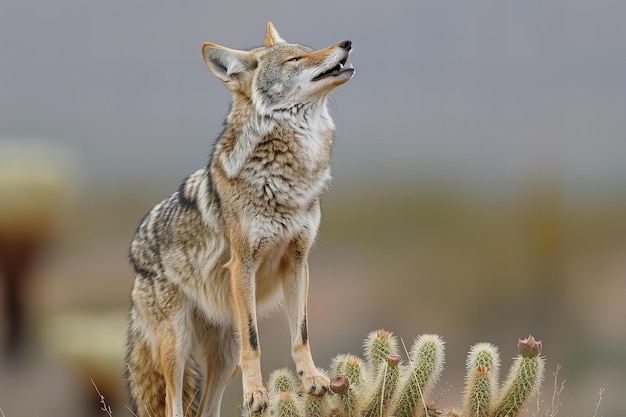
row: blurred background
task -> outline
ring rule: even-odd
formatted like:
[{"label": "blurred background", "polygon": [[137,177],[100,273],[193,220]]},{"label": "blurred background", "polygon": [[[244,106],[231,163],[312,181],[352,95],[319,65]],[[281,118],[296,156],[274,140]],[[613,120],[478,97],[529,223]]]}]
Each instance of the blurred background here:
[{"label": "blurred background", "polygon": [[[504,373],[516,351],[517,339],[532,334],[542,341],[547,359],[546,399],[551,398],[552,374],[560,364],[562,415],[592,416],[600,388],[605,388],[599,415],[626,415],[626,123],[626,3],[612,0],[500,1],[360,1],[174,2],[145,0],[93,2],[71,0],[22,2],[9,0],[0,5],[0,269],[2,364],[0,368],[0,408],[6,417],[102,415],[96,385],[117,417],[130,415],[123,389],[125,323],[133,274],[126,260],[127,248],[140,216],[176,188],[184,177],[205,164],[229,106],[230,94],[204,67],[199,49],[204,40],[242,49],[260,45],[268,19],[288,41],[319,48],[346,39],[353,40],[354,79],[334,92],[329,103],[337,128],[333,159],[334,184],[323,199],[324,214],[318,242],[311,256],[310,331],[316,364],[325,368],[336,353],[362,353],[362,340],[371,329],[386,328],[409,344],[420,333],[437,333],[447,341],[446,371],[442,374],[440,407],[458,404],[467,350],[476,342],[488,341],[500,346]],[[277,314],[263,321],[260,331],[264,373],[291,364],[285,314]],[[222,408],[224,416],[237,416],[242,390],[237,376],[231,384]]]}]

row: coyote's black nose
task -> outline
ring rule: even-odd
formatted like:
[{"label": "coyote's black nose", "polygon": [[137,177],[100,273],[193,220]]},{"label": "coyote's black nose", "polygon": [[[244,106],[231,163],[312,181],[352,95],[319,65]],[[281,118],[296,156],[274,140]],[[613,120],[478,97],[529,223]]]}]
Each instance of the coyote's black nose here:
[{"label": "coyote's black nose", "polygon": [[349,40],[345,40],[339,43],[339,47],[348,51],[351,50],[351,43],[353,43]]}]

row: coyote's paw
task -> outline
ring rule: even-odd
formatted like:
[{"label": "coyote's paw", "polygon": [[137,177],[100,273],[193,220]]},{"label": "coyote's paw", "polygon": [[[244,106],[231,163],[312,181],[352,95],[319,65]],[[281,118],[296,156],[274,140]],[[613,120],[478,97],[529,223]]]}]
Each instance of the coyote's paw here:
[{"label": "coyote's paw", "polygon": [[248,409],[252,412],[260,412],[264,411],[267,406],[268,398],[267,391],[263,388],[255,390],[249,391],[244,392],[244,408]]},{"label": "coyote's paw", "polygon": [[307,393],[317,395],[321,395],[329,391],[330,380],[325,376],[319,373],[308,376],[303,376],[301,380],[302,382],[303,391]]}]

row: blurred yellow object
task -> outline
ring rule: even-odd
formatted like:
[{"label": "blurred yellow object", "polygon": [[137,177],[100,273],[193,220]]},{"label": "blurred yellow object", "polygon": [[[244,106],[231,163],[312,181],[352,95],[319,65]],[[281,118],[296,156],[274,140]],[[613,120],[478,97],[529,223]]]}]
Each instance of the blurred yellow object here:
[{"label": "blurred yellow object", "polygon": [[46,235],[53,230],[60,211],[67,202],[73,181],[72,172],[74,161],[70,154],[58,147],[42,141],[0,141],[0,238],[7,240],[29,240]]},{"label": "blurred yellow object", "polygon": [[126,341],[126,329],[128,318],[128,313],[125,309],[110,309],[106,311],[67,311],[58,313],[45,320],[42,327],[42,335],[44,343],[59,357],[70,363],[77,369],[81,369],[99,383],[103,380],[112,380],[118,382],[124,370],[124,348]]}]

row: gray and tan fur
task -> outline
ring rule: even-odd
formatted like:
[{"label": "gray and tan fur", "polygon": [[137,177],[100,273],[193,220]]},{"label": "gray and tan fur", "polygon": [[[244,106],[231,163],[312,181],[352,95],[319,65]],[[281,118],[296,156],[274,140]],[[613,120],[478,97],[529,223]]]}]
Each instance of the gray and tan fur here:
[{"label": "gray and tan fur", "polygon": [[308,254],[317,232],[320,219],[320,197],[330,178],[329,162],[334,126],[326,106],[327,94],[353,76],[354,68],[345,66],[352,42],[344,41],[319,50],[285,42],[268,22],[263,46],[247,51],[234,50],[210,43],[203,44],[202,50],[206,65],[233,93],[232,107],[207,167],[190,175],[175,193],[154,207],[141,221],[130,249],[130,258],[136,273],[132,294],[127,357],[127,375],[133,410],[138,417],[219,416],[222,393],[239,366],[242,372],[244,406],[253,411],[263,410],[267,404],[267,392],[261,375],[257,317],[271,309],[283,297],[292,337],[292,355],[305,391],[319,396],[326,391],[330,381],[317,371],[311,356],[307,331]]}]

